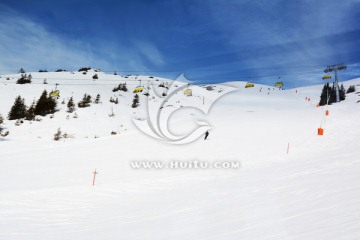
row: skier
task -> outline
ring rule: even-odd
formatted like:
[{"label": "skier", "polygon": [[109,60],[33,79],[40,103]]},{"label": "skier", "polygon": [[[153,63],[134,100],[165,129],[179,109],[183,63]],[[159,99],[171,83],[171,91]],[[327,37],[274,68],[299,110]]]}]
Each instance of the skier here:
[{"label": "skier", "polygon": [[209,133],[210,132],[206,131],[204,140],[206,140],[209,134]]}]

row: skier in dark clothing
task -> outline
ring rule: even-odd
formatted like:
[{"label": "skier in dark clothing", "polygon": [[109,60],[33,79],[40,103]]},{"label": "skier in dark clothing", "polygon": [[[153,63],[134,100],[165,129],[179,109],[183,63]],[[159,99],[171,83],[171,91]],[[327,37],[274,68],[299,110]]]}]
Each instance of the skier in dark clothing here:
[{"label": "skier in dark clothing", "polygon": [[206,131],[204,140],[206,140],[209,134],[209,133],[210,132]]}]

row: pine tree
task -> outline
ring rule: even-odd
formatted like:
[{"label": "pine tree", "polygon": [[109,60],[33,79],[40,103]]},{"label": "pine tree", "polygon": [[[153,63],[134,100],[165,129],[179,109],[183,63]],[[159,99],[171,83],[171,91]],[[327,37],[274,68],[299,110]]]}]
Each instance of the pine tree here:
[{"label": "pine tree", "polygon": [[342,83],[341,86],[339,90],[339,95],[340,101],[341,101],[345,100],[346,96],[346,91]]},{"label": "pine tree", "polygon": [[19,71],[19,73],[25,73],[25,71],[22,67]]},{"label": "pine tree", "polygon": [[35,109],[35,115],[39,115],[44,116],[47,114],[50,114],[55,113],[57,104],[56,99],[53,98],[49,96],[46,90],[44,90],[42,94],[36,104]]},{"label": "pine tree", "polygon": [[356,91],[355,85],[350,85],[347,91],[345,92],[348,93],[346,94],[351,93]]},{"label": "pine tree", "polygon": [[100,94],[97,94],[96,98],[94,102],[95,104],[99,104],[100,102]]},{"label": "pine tree", "polygon": [[7,131],[3,132],[4,129],[1,125],[1,123],[2,125],[4,120],[2,115],[0,113],[0,136],[5,137],[8,135],[9,135],[9,131]]},{"label": "pine tree", "polygon": [[19,84],[24,84],[31,83],[32,75],[31,77],[31,73],[28,77],[26,74],[21,74],[21,76],[17,81],[16,83]]},{"label": "pine tree", "polygon": [[71,97],[68,102],[67,105],[69,114],[70,113],[72,113],[75,109],[75,105],[73,99],[73,97]]},{"label": "pine tree", "polygon": [[25,119],[30,121],[35,120],[35,102],[33,102],[31,106],[29,108],[26,113]]},{"label": "pine tree", "polygon": [[83,100],[78,103],[78,107],[81,108],[89,107],[91,102],[91,96],[86,94],[84,94]]},{"label": "pine tree", "polygon": [[47,103],[47,96],[48,94],[46,90],[44,90],[37,102],[35,108],[35,115],[39,115],[44,116],[46,115]]},{"label": "pine tree", "polygon": [[60,128],[59,127],[57,131],[54,135],[54,139],[55,141],[59,141],[60,140],[62,136],[61,137],[62,133],[62,132]]},{"label": "pine tree", "polygon": [[136,108],[139,104],[139,97],[136,93],[133,99],[132,108]]},{"label": "pine tree", "polygon": [[11,120],[23,118],[26,116],[26,106],[23,98],[19,95],[15,100],[14,104],[11,109],[8,115],[8,119]]}]

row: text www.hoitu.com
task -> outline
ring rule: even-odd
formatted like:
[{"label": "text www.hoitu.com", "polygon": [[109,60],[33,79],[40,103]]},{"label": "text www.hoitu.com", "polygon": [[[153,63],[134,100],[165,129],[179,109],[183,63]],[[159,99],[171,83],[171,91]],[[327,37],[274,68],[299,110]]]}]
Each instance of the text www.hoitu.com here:
[{"label": "text www.hoitu.com", "polygon": [[236,161],[218,161],[214,162],[202,161],[195,160],[193,161],[171,161],[167,162],[157,161],[130,161],[130,164],[131,168],[136,169],[239,169],[241,166],[240,162]]}]

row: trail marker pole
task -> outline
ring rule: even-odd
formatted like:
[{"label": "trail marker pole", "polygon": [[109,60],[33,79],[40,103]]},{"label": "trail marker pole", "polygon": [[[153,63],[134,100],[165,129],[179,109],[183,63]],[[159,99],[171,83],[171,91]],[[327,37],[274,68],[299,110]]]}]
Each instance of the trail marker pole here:
[{"label": "trail marker pole", "polygon": [[94,186],[96,177],[96,173],[97,174],[99,173],[96,171],[96,167],[93,173],[94,174],[93,181],[92,185]]},{"label": "trail marker pole", "polygon": [[287,150],[287,154],[289,154],[290,143],[288,143]]}]

